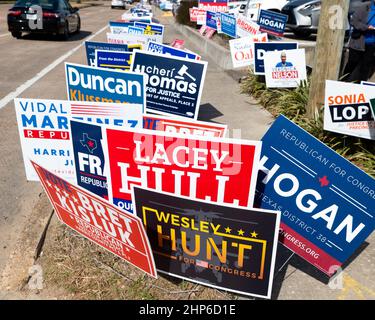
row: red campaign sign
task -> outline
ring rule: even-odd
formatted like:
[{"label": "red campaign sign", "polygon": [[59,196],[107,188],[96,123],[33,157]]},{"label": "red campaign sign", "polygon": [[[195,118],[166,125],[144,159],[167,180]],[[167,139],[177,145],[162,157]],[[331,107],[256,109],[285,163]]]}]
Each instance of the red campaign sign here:
[{"label": "red campaign sign", "polygon": [[174,134],[187,134],[199,136],[212,137],[225,137],[227,126],[225,125],[219,124],[200,121],[194,121],[178,120],[159,116],[143,115],[143,128],[146,129],[162,131]]},{"label": "red campaign sign", "polygon": [[189,8],[190,20],[192,22],[197,22],[198,13],[201,11],[197,8]]},{"label": "red campaign sign", "polygon": [[325,252],[301,235],[284,223],[280,223],[279,241],[286,247],[306,260],[312,264],[323,272],[327,274],[332,275],[336,270],[335,266],[340,266],[343,264]]},{"label": "red campaign sign", "polygon": [[60,221],[88,239],[123,259],[142,270],[151,276],[157,278],[155,265],[150,245],[143,224],[139,218],[114,206],[107,201],[77,186],[73,185],[50,172],[31,161],[50,200]]},{"label": "red campaign sign", "polygon": [[179,49],[183,49],[184,47],[185,41],[181,39],[175,39],[171,44],[172,47]]},{"label": "red campaign sign", "polygon": [[133,184],[188,197],[221,203],[233,204],[246,207],[253,206],[255,187],[261,142],[196,136],[164,133],[159,131],[106,128],[104,140],[107,144],[107,155],[106,160],[109,167],[109,194],[111,202],[120,207],[132,211],[131,190]]},{"label": "red campaign sign", "polygon": [[209,27],[207,27],[205,35],[205,37],[209,39],[213,36],[216,31],[216,30]]},{"label": "red campaign sign", "polygon": [[207,11],[218,12],[227,12],[228,10],[228,1],[211,1],[207,0],[205,1],[199,1],[198,7],[199,9],[203,9]]}]

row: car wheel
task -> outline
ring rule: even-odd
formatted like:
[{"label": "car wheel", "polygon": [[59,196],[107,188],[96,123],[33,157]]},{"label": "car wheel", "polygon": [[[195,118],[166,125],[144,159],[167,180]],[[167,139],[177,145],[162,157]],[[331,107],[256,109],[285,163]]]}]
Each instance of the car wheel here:
[{"label": "car wheel", "polygon": [[11,35],[15,38],[20,39],[22,35],[22,33],[20,32],[12,32]]},{"label": "car wheel", "polygon": [[81,21],[79,17],[76,31],[77,35],[80,31],[81,29]]},{"label": "car wheel", "polygon": [[312,33],[311,31],[307,30],[294,30],[293,33],[294,33],[296,37],[301,38],[308,38]]},{"label": "car wheel", "polygon": [[69,39],[69,27],[68,22],[66,22],[64,27],[64,31],[62,35],[61,34],[61,38],[64,42],[65,41]]}]

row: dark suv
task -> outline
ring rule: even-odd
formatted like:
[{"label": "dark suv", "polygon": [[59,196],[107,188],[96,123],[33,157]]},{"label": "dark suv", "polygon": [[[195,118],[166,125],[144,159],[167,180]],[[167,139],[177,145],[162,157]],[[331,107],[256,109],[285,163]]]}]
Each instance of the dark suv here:
[{"label": "dark suv", "polygon": [[67,0],[17,0],[13,7],[8,12],[8,29],[11,33],[13,37],[20,38],[23,32],[40,33],[55,34],[59,35],[66,40],[72,32],[79,32],[81,24],[80,17],[78,13],[78,9],[71,6]]}]

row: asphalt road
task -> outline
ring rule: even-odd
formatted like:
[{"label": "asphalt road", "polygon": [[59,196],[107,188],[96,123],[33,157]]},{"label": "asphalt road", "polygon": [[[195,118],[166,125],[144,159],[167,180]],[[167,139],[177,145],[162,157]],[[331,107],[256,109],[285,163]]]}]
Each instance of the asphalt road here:
[{"label": "asphalt road", "polygon": [[[109,20],[118,19],[124,11],[120,10],[112,10],[108,5],[81,9],[82,30],[80,34],[74,35],[67,41],[61,41],[52,36],[34,35],[27,35],[18,40],[12,37],[7,30],[6,15],[10,5],[2,4],[0,8],[0,46],[1,50],[0,61],[1,66],[0,79],[0,175],[1,182],[0,187],[0,275],[26,219],[36,203],[42,190],[39,183],[26,181],[13,102],[13,97],[61,99],[66,99],[65,82],[63,64],[65,60],[72,62],[86,64],[84,50],[82,42],[94,36],[97,41],[104,41],[106,32],[103,28],[107,26]],[[99,30],[103,30],[99,35],[95,35]]]}]

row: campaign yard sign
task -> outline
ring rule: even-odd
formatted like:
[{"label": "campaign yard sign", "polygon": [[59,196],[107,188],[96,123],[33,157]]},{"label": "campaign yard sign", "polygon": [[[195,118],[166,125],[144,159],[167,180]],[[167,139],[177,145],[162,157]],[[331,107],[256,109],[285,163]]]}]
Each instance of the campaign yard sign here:
[{"label": "campaign yard sign", "polygon": [[217,30],[217,16],[215,12],[207,11],[206,14],[206,26],[212,29]]},{"label": "campaign yard sign", "polygon": [[249,19],[243,15],[239,14],[236,19],[236,24],[237,22],[236,29],[236,33],[237,37],[242,38],[240,37],[245,37],[253,35],[258,34],[260,28],[258,24]]},{"label": "campaign yard sign", "polygon": [[128,27],[128,32],[126,33],[131,34],[138,35],[142,35],[144,34],[144,30],[142,28],[131,26]]},{"label": "campaign yard sign", "polygon": [[221,32],[233,38],[236,38],[236,17],[233,15],[222,13],[220,13]]},{"label": "campaign yard sign", "polygon": [[371,109],[370,97],[375,97],[375,87],[358,84],[347,83],[343,82],[327,80],[326,83],[324,113],[324,130],[330,131],[351,136],[361,137],[366,139],[375,140],[375,121]]},{"label": "campaign yard sign", "polygon": [[259,43],[254,43],[254,74],[261,75],[265,75],[264,62],[264,57],[266,52],[271,51],[278,51],[298,49],[298,43],[296,42],[269,42],[265,43],[257,42]]},{"label": "campaign yard sign", "polygon": [[100,50],[96,50],[96,59],[95,57],[96,65],[97,67],[127,71],[131,70],[130,69],[132,57],[132,52],[116,51]]},{"label": "campaign yard sign", "polygon": [[105,171],[105,161],[102,140],[103,140],[101,127],[97,125],[93,126],[87,123],[76,121],[70,121],[71,134],[71,138],[73,149],[75,167],[77,184],[81,187],[104,199],[108,199],[108,189],[107,174]]},{"label": "campaign yard sign", "polygon": [[127,13],[122,14],[121,19],[125,21],[133,21],[131,22],[139,21],[144,22],[151,23],[152,18],[153,14],[152,13],[142,12],[131,14],[133,13],[129,13],[125,12]]},{"label": "campaign yard sign", "polygon": [[220,137],[224,138],[227,130],[227,125],[222,124],[199,121],[195,120],[195,121],[184,120],[174,119],[166,117],[150,115],[143,115],[143,128],[145,129],[163,131],[168,133],[177,134],[181,134],[194,135],[208,137]]},{"label": "campaign yard sign", "polygon": [[241,38],[229,40],[230,49],[233,66],[235,68],[246,67],[254,64],[254,42],[268,42],[268,36],[266,32],[259,34]]},{"label": "campaign yard sign", "polygon": [[283,36],[287,21],[288,21],[288,15],[282,14],[277,12],[261,9],[260,12],[258,22],[260,29],[261,32],[266,32],[269,34],[276,36]]},{"label": "campaign yard sign", "polygon": [[[73,149],[74,164],[76,179],[78,185],[103,198],[108,199],[107,180],[107,176],[105,170],[105,161],[102,144],[102,134],[100,128],[92,127],[87,123],[93,123],[103,125],[109,125],[133,128],[143,128],[143,106],[139,104],[109,104],[93,105],[78,103],[72,103],[72,119],[81,121],[70,121],[70,138]],[[87,109],[89,105],[92,115],[87,115]]]},{"label": "campaign yard sign", "polygon": [[[372,110],[372,114],[375,119],[375,94],[373,90],[366,90],[366,94],[365,98],[370,101],[371,108]],[[370,86],[375,87],[375,83],[373,82],[361,81],[361,85]]]},{"label": "campaign yard sign", "polygon": [[128,72],[124,72],[117,70],[112,70],[69,63],[65,63],[67,94],[69,100],[74,101],[107,102],[140,104],[145,105],[146,99],[146,92],[145,88],[146,80],[143,74]]},{"label": "campaign yard sign", "polygon": [[228,11],[228,0],[202,0],[204,1],[199,0],[198,7],[200,9],[204,9],[205,11],[220,12],[224,12]]},{"label": "campaign yard sign", "polygon": [[149,36],[142,34],[143,35],[129,34],[118,34],[108,33],[106,34],[108,43],[121,44],[125,44],[129,45],[134,44],[141,45],[142,49],[147,47],[147,43],[150,41],[155,41],[155,39],[153,36]]},{"label": "campaign yard sign", "polygon": [[364,85],[375,86],[375,83],[373,82],[361,81],[361,84]]},{"label": "campaign yard sign", "polygon": [[198,9],[197,16],[197,22],[196,20],[197,25],[205,25],[206,21],[206,10],[202,9]]},{"label": "campaign yard sign", "polygon": [[135,27],[141,28],[144,30],[144,34],[151,35],[159,35],[161,36],[160,41],[161,42],[163,41],[164,29],[164,25],[155,23],[136,22],[134,24]]},{"label": "campaign yard sign", "polygon": [[34,162],[32,162],[44,189],[60,221],[89,240],[124,260],[143,271],[152,277],[157,278],[157,273],[149,241],[141,220],[137,217],[108,203],[108,201],[101,199],[79,187],[73,185]]},{"label": "campaign yard sign", "polygon": [[21,144],[27,181],[38,181],[38,177],[30,162],[30,158],[36,161],[50,170],[70,181],[75,182],[75,174],[73,164],[73,157],[69,133],[69,127],[68,118],[70,115],[70,106],[69,101],[33,99],[20,99],[16,98],[14,101]]},{"label": "campaign yard sign", "polygon": [[271,297],[280,216],[280,212],[239,207],[227,205],[220,205],[200,200],[194,200],[184,197],[134,186],[133,193],[136,214],[143,222],[153,251],[156,267],[158,271],[169,275],[215,288],[252,296],[266,298]]},{"label": "campaign yard sign", "polygon": [[266,52],[264,56],[264,61],[266,85],[269,88],[295,88],[299,86],[301,82],[307,79],[306,66],[305,49],[294,49],[296,50],[270,51]]},{"label": "campaign yard sign", "polygon": [[87,64],[94,67],[96,66],[95,55],[95,50],[108,50],[119,51],[123,51],[128,52],[126,51],[131,51],[126,44],[113,44],[109,43],[93,42],[85,41],[86,54],[87,60]]},{"label": "campaign yard sign", "polygon": [[202,25],[200,29],[199,30],[200,35],[204,36],[205,32],[209,29],[208,28],[206,25]]},{"label": "campaign yard sign", "polygon": [[259,141],[253,141],[217,138],[177,134],[152,130],[110,128],[106,127],[104,137],[108,150],[105,156],[108,163],[110,181],[108,182],[110,202],[132,212],[131,185],[135,184],[162,191],[220,203],[231,203],[242,206],[251,206],[253,200],[257,168],[261,146]]},{"label": "campaign yard sign", "polygon": [[29,160],[31,159],[39,163],[53,172],[72,182],[76,182],[73,158],[73,151],[71,143],[71,138],[69,122],[70,118],[96,123],[103,123],[116,125],[142,128],[142,121],[143,105],[139,105],[103,103],[77,102],[62,100],[32,99],[15,99],[14,101],[27,180],[37,181],[38,177]]},{"label": "campaign yard sign", "polygon": [[262,153],[258,178],[255,206],[261,208],[281,211],[280,241],[287,247],[329,276],[336,272],[373,231],[375,226],[374,220],[375,180],[301,128],[283,116],[279,116],[262,139]]},{"label": "campaign yard sign", "polygon": [[109,22],[110,32],[114,34],[128,33],[128,29],[130,26],[134,26],[134,21],[125,20],[123,21],[111,21]]},{"label": "campaign yard sign", "polygon": [[174,39],[170,44],[171,47],[178,49],[182,49],[182,50],[184,49],[185,41],[186,40],[180,39]]},{"label": "campaign yard sign", "polygon": [[189,8],[190,21],[193,22],[197,22],[198,12],[199,14],[200,9],[199,9],[196,7],[191,7],[193,8]]},{"label": "campaign yard sign", "polygon": [[193,119],[197,119],[207,66],[207,62],[176,57],[172,57],[144,51],[135,51],[131,68],[132,72],[145,74],[146,78],[147,98],[146,107],[146,111],[158,114],[171,115]]},{"label": "campaign yard sign", "polygon": [[198,55],[194,53],[183,50],[170,46],[154,42],[149,42],[148,44],[147,51],[148,51],[165,55],[180,57],[195,60],[198,58]]},{"label": "campaign yard sign", "polygon": [[208,27],[207,26],[206,31],[204,36],[209,39],[212,38],[212,37],[216,31],[217,30]]}]

